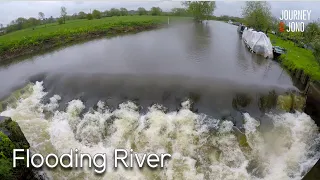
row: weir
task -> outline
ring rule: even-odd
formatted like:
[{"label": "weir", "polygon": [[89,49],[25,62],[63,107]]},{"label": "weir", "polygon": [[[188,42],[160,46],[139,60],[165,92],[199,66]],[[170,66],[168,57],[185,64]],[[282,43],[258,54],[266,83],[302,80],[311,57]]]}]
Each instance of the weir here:
[{"label": "weir", "polygon": [[307,97],[307,101],[306,103],[308,108],[306,108],[306,113],[310,115],[315,121],[318,126],[320,127],[320,82],[318,81],[314,81],[316,82],[309,82],[309,83],[306,88],[305,93]]},{"label": "weir", "polygon": [[[309,115],[310,115],[317,125],[319,128],[320,126],[320,82],[318,81],[312,81],[309,76],[305,74],[303,70],[295,69],[297,70],[290,70],[291,75],[297,87],[303,91],[303,93],[306,97],[306,106],[304,111]],[[320,179],[320,158],[315,165],[313,167],[303,178],[303,180],[316,180]]]},{"label": "weir", "polygon": [[294,69],[296,70],[289,70],[291,76],[296,87],[300,89],[301,90],[303,95],[306,96],[306,106],[304,111],[313,118],[319,128],[320,126],[320,81],[315,81],[310,78],[304,71],[299,69]]},{"label": "weir", "polygon": [[[309,82],[307,86],[305,91],[307,98],[306,104],[308,108],[306,108],[306,113],[310,115],[315,121],[315,122],[319,128],[320,126],[320,82],[318,81],[314,81],[316,82]],[[303,180],[316,180],[320,179],[320,159],[319,159],[312,169],[304,176]]]}]

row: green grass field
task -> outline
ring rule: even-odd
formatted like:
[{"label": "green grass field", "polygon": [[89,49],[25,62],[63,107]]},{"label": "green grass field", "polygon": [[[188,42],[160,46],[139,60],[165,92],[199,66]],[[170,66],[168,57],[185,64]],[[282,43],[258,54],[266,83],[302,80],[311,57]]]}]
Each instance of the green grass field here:
[{"label": "green grass field", "polygon": [[17,31],[0,36],[0,56],[2,52],[3,53],[14,52],[20,49],[32,46],[37,46],[41,45],[46,42],[51,41],[58,41],[62,39],[65,41],[72,36],[82,35],[90,33],[102,33],[106,32],[111,28],[121,28],[123,29],[129,27],[140,27],[161,24],[166,23],[168,17],[164,16],[120,16],[118,17],[108,17],[100,19],[87,20],[87,19],[65,21],[67,23],[60,25],[57,23],[47,24],[46,26],[42,25],[34,28],[30,28]]},{"label": "green grass field", "polygon": [[287,40],[283,40],[276,36],[272,34],[269,34],[270,39],[272,42],[274,47],[275,46],[279,46],[287,49],[287,54],[281,55],[281,63],[289,69],[298,69],[302,70],[314,80],[320,80],[320,66],[318,62],[316,60],[311,51],[311,50],[306,49],[295,46],[293,42]]}]

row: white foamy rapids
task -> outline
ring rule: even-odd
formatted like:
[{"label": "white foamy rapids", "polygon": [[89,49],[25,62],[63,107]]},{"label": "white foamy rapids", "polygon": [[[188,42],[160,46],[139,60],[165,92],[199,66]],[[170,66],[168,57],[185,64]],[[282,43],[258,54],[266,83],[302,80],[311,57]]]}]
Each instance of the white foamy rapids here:
[{"label": "white foamy rapids", "polygon": [[[9,107],[0,115],[9,117],[18,122],[31,145],[31,152],[45,154],[54,153],[58,154],[69,153],[71,148],[93,155],[97,153],[106,153],[108,157],[108,172],[101,176],[94,176],[93,169],[86,168],[82,171],[66,171],[59,168],[52,170],[45,169],[51,179],[170,179],[216,179],[231,180],[264,179],[268,180],[281,179],[300,179],[316,162],[320,155],[319,151],[320,139],[317,126],[309,116],[303,113],[292,114],[288,113],[277,115],[269,114],[274,127],[266,133],[259,132],[260,123],[248,114],[244,114],[244,133],[234,132],[232,122],[213,119],[203,114],[197,114],[189,110],[191,102],[187,101],[182,103],[182,109],[178,111],[165,113],[160,105],[151,106],[146,114],[139,113],[137,106],[131,102],[121,103],[116,111],[110,111],[102,101],[97,102],[97,109],[84,112],[85,106],[81,100],[74,100],[70,101],[65,111],[58,111],[60,96],[56,95],[50,98],[50,103],[46,104],[41,103],[42,98],[46,95],[41,82],[37,82],[33,87],[33,92],[26,99],[21,99],[13,109]],[[117,148],[132,149],[138,153],[170,153],[172,158],[166,161],[165,168],[154,171],[147,168],[140,170],[136,168],[129,170],[123,168],[113,171],[113,151]],[[52,113],[51,117],[48,112]]]}]

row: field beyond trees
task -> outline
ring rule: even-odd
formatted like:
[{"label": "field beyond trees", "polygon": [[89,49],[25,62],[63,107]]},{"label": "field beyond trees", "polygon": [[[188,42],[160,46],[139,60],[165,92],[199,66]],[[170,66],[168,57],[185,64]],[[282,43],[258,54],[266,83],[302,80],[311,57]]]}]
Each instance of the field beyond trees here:
[{"label": "field beyond trees", "polygon": [[24,29],[0,36],[0,60],[9,59],[23,54],[27,54],[31,51],[36,51],[48,49],[74,41],[87,39],[95,37],[117,34],[127,32],[136,32],[157,27],[167,23],[169,17],[163,16],[116,16],[112,17],[108,17],[100,19],[86,20],[88,19],[72,20],[68,21],[64,24],[55,23],[37,26],[33,28]]}]

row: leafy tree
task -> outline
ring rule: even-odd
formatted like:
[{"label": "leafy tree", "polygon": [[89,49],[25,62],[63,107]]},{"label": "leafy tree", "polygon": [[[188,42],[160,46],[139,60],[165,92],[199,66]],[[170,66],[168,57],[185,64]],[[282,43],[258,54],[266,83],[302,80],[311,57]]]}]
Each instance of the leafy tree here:
[{"label": "leafy tree", "polygon": [[38,14],[39,18],[39,20],[44,20],[45,18],[45,16],[43,12],[39,12]]},{"label": "leafy tree", "polygon": [[313,22],[311,23],[310,23],[306,26],[304,34],[305,41],[308,43],[311,43],[316,36],[320,35],[320,28],[317,22]]},{"label": "leafy tree", "polygon": [[115,8],[112,8],[110,11],[110,15],[113,16],[120,16],[120,10]]},{"label": "leafy tree", "polygon": [[320,63],[320,23],[318,22],[312,22],[307,25],[303,34],[305,40],[305,44],[306,43],[311,46],[313,51],[313,55],[314,55],[316,60]]},{"label": "leafy tree", "polygon": [[61,8],[61,16],[63,19],[63,23],[65,23],[67,12],[65,7],[63,5]]},{"label": "leafy tree", "polygon": [[193,16],[196,21],[201,21],[205,19],[207,19],[208,20],[211,15],[212,15],[214,10],[216,7],[215,2],[213,1],[189,1],[187,2],[183,2],[182,4],[186,6],[189,13]]},{"label": "leafy tree", "polygon": [[152,16],[157,16],[161,15],[162,11],[161,8],[157,7],[152,7],[150,11]]},{"label": "leafy tree", "polygon": [[271,27],[270,26],[272,20],[271,11],[271,7],[269,3],[265,1],[247,1],[242,9],[242,14],[246,21],[247,25],[257,30],[263,30],[261,31],[267,30]]},{"label": "leafy tree", "polygon": [[279,18],[275,17],[271,17],[270,20],[269,28],[277,33],[279,33],[279,25],[280,21]]},{"label": "leafy tree", "polygon": [[138,14],[138,11],[133,10],[129,10],[131,11],[128,11],[128,15],[134,16],[132,15]]},{"label": "leafy tree", "polygon": [[111,16],[110,11],[107,10],[102,13],[104,17],[105,16],[106,17]]},{"label": "leafy tree", "polygon": [[81,19],[85,19],[86,17],[86,13],[85,13],[82,11],[81,10],[78,14],[78,18]]},{"label": "leafy tree", "polygon": [[15,23],[18,24],[22,24],[26,22],[28,20],[22,17],[20,17],[16,19]]},{"label": "leafy tree", "polygon": [[44,21],[45,19],[45,16],[43,12],[39,12],[38,14],[40,22],[42,20],[43,21],[46,27],[46,25]]},{"label": "leafy tree", "polygon": [[15,23],[17,26],[17,30],[23,29],[24,24],[27,22],[27,19],[23,18],[24,17],[19,17],[15,22]]},{"label": "leafy tree", "polygon": [[26,27],[34,26],[32,27],[34,27],[38,25],[40,21],[35,18],[32,17],[28,19],[27,22]]},{"label": "leafy tree", "polygon": [[138,10],[138,14],[141,15],[146,15],[147,13],[146,9],[142,7],[139,7]]},{"label": "leafy tree", "polygon": [[120,12],[121,16],[127,16],[128,14],[128,10],[125,8],[120,8]]},{"label": "leafy tree", "polygon": [[94,19],[93,18],[93,15],[90,13],[87,14],[87,19],[90,20]]},{"label": "leafy tree", "polygon": [[188,14],[186,9],[184,8],[174,8],[170,11],[172,11],[172,15],[177,16],[186,16]]},{"label": "leafy tree", "polygon": [[101,12],[97,10],[93,10],[92,14],[93,18],[98,19],[102,18],[101,17]]},{"label": "leafy tree", "polygon": [[18,30],[17,27],[17,26],[14,20],[13,19],[7,27],[6,30],[8,32],[12,32]]},{"label": "leafy tree", "polygon": [[24,17],[19,17],[19,18],[13,21],[11,21],[11,23],[7,26],[6,30],[7,32],[11,32],[19,30],[30,27],[35,26],[39,24],[39,20],[35,18],[32,17],[28,19],[22,18]]}]

